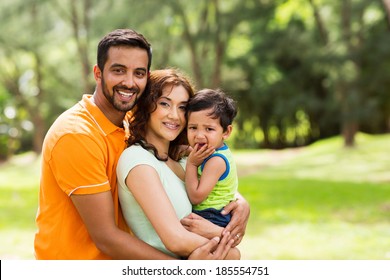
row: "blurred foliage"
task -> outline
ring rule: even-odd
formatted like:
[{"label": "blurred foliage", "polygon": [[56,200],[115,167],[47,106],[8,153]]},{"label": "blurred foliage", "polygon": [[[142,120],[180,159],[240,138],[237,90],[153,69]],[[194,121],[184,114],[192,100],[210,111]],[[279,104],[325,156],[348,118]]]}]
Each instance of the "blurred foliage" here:
[{"label": "blurred foliage", "polygon": [[209,0],[190,1],[178,0],[109,0],[105,1],[89,0],[2,0],[0,6],[0,60],[2,65],[0,72],[0,158],[6,158],[13,154],[29,150],[40,152],[43,138],[50,125],[58,115],[78,101],[83,93],[92,93],[94,89],[92,69],[96,59],[96,45],[103,35],[116,28],[132,28],[144,34],[153,45],[153,68],[179,67],[191,76],[197,88],[220,87],[235,98],[239,105],[239,112],[231,144],[238,148],[281,148],[307,145],[320,139],[342,134],[346,145],[353,146],[357,130],[373,134],[390,132],[390,97],[388,93],[390,68],[390,27],[384,2],[367,0]]}]

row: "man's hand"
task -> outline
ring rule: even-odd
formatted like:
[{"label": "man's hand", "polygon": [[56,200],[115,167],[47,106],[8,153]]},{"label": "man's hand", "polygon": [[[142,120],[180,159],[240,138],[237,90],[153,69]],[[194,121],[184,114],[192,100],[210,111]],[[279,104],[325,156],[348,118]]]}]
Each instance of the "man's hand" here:
[{"label": "man's hand", "polygon": [[248,202],[239,194],[238,197],[235,201],[230,202],[227,206],[226,205],[221,213],[225,215],[231,212],[232,216],[231,220],[223,232],[230,232],[235,241],[232,247],[237,246],[241,241],[245,233],[246,228],[249,217],[250,212],[250,208]]},{"label": "man's hand", "polygon": [[188,260],[221,260],[225,259],[234,241],[230,237],[230,233],[226,232],[223,236],[221,241],[219,237],[215,237],[210,240],[205,244],[198,248],[194,250],[188,258]]}]

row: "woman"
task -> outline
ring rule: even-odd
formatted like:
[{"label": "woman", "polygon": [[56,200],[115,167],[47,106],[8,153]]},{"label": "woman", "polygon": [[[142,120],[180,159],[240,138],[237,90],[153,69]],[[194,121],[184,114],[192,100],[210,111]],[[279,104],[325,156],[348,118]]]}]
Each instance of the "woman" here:
[{"label": "woman", "polygon": [[[186,131],[186,120],[185,116],[188,100],[194,95],[192,86],[182,74],[173,69],[151,71],[150,82],[150,90],[147,96],[139,101],[130,124],[130,136],[128,140],[128,147],[123,153],[118,162],[117,170],[120,202],[125,219],[134,234],[146,242],[164,252],[177,257],[186,257],[195,249],[207,242],[206,238],[186,230],[179,221],[191,213],[191,204],[187,196],[184,184],[185,174],[185,162],[179,159],[180,145],[187,144]],[[234,248],[229,250],[228,259],[239,259],[240,255],[238,249]]]}]

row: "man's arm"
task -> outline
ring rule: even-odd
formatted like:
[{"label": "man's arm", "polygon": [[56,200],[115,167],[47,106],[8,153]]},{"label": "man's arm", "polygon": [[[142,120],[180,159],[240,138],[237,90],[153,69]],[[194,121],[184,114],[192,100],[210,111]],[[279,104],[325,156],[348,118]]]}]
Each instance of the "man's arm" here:
[{"label": "man's arm", "polygon": [[232,218],[228,225],[225,228],[224,232],[230,232],[232,237],[234,237],[235,241],[233,247],[238,245],[241,241],[245,233],[250,213],[250,207],[248,202],[243,198],[241,194],[237,193],[235,202],[233,201],[223,208],[222,214],[226,214],[230,213],[232,214]]},{"label": "man's arm", "polygon": [[142,241],[126,232],[119,229],[115,223],[113,202],[111,193],[108,191],[97,194],[81,195],[72,195],[71,198],[97,248],[105,254],[115,259],[172,259],[172,258],[155,249]]},{"label": "man's arm", "polygon": [[237,200],[233,201],[224,207],[222,214],[232,213],[232,218],[229,224],[224,228],[211,223],[211,222],[193,213],[189,215],[181,220],[182,225],[188,230],[208,238],[222,233],[226,233],[230,232],[230,236],[234,239],[233,247],[237,246],[241,241],[244,235],[246,230],[246,226],[249,218],[250,210],[248,202],[239,194],[237,194]]},{"label": "man's arm", "polygon": [[[95,243],[98,249],[114,259],[152,259],[156,260],[169,259],[174,259],[152,247],[135,237],[121,230],[115,225],[114,218],[114,209],[113,207],[111,193],[109,191],[91,195],[72,195],[71,198],[75,206],[83,220],[92,239]],[[219,242],[219,238],[214,238],[198,248],[194,250],[188,258],[194,260],[220,260],[225,259],[234,241],[230,238],[227,232]]]}]

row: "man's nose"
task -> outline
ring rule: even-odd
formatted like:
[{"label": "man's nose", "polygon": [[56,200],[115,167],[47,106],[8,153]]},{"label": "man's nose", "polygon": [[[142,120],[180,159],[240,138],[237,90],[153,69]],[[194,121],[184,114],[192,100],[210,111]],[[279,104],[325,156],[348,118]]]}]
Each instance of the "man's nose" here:
[{"label": "man's nose", "polygon": [[128,73],[130,74],[125,75],[125,79],[122,82],[122,84],[126,86],[128,88],[132,88],[136,85],[133,74],[132,73]]}]

